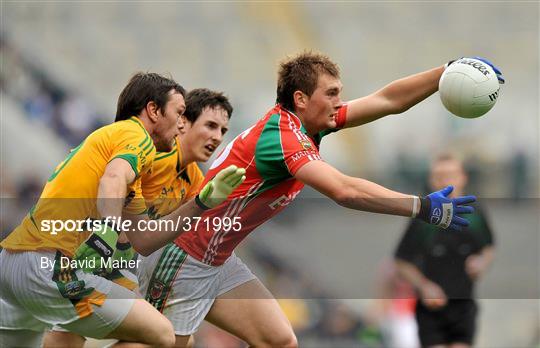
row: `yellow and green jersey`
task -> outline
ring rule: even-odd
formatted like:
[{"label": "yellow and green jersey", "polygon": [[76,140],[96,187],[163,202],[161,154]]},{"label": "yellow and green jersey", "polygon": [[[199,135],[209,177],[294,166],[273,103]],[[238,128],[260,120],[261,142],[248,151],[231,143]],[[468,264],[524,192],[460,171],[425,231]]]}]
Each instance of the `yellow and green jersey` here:
[{"label": "yellow and green jersey", "polygon": [[66,230],[51,234],[51,221],[81,221],[87,219],[100,219],[96,203],[99,183],[108,163],[116,158],[122,158],[130,164],[136,175],[136,179],[127,188],[128,196],[125,201],[123,212],[133,214],[142,214],[146,212],[141,186],[141,176],[150,171],[156,152],[152,139],[138,118],[132,118],[105,126],[93,132],[60,163],[49,178],[37,203],[26,216],[18,227],[0,244],[3,248],[14,251],[59,250],[64,254],[71,257],[76,249],[88,236],[91,231],[75,231],[67,224]]},{"label": "yellow and green jersey", "polygon": [[161,153],[157,153],[153,164],[152,171],[142,176],[142,189],[147,205],[147,212],[150,218],[155,219],[168,215],[185,202],[192,198],[197,194],[204,177],[197,164],[193,162],[184,167],[183,162],[183,155],[180,143],[177,136],[175,148],[171,152]]}]

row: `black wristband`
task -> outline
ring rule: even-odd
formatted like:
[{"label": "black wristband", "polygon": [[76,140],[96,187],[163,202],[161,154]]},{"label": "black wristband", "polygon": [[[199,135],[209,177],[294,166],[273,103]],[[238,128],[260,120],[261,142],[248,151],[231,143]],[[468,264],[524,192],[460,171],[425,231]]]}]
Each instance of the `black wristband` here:
[{"label": "black wristband", "polygon": [[429,215],[431,208],[431,201],[427,198],[420,198],[421,205],[420,208],[417,218],[418,218],[427,222],[429,222]]},{"label": "black wristband", "polygon": [[130,242],[124,242],[126,243],[118,242],[117,241],[116,248],[118,250],[127,250],[132,247],[131,246]]},{"label": "black wristband", "polygon": [[107,258],[112,256],[114,251],[110,246],[106,243],[96,234],[91,234],[87,240],[85,242],[86,244],[99,253],[101,257]]},{"label": "black wristband", "polygon": [[211,208],[207,206],[200,200],[199,195],[198,195],[196,196],[195,197],[195,202],[199,207],[200,208],[203,210],[208,210]]}]

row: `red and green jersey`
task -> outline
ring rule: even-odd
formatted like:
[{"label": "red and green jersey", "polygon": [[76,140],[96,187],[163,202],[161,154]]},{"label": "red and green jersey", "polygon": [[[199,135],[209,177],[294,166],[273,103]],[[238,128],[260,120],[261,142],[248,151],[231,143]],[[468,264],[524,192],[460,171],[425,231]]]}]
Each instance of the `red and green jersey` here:
[{"label": "red and green jersey", "polygon": [[[336,118],[337,128],[320,132],[313,138],[309,137],[299,118],[278,104],[253,126],[243,132],[227,145],[215,160],[205,177],[204,184],[210,180],[221,170],[231,165],[235,165],[246,169],[246,180],[219,206],[203,213],[200,224],[192,224],[191,229],[178,237],[174,242],[193,257],[210,265],[222,265],[240,242],[254,229],[277,214],[295,198],[303,187],[303,183],[293,178],[297,171],[308,162],[320,160],[319,145],[322,137],[343,127],[346,119],[347,105],[343,105],[338,112]],[[228,229],[223,227],[228,217],[232,221],[236,217],[241,227],[237,224]]]}]

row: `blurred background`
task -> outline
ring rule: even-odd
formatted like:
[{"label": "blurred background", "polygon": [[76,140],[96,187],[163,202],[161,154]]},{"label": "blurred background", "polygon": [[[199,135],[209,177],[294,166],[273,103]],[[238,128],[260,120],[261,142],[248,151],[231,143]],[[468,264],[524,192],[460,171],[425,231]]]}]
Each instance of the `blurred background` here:
[{"label": "blurred background", "polygon": [[[437,66],[459,57],[479,55],[491,59],[504,73],[506,80],[496,106],[486,116],[471,120],[454,117],[444,109],[437,94],[403,114],[324,138],[321,151],[324,159],[346,173],[371,180],[396,190],[425,194],[428,163],[439,152],[452,150],[465,158],[470,180],[467,192],[479,196],[490,218],[497,242],[496,261],[477,291],[481,307],[477,347],[536,347],[539,343],[540,282],[539,129],[539,2],[473,2],[267,2],[2,2],[0,36],[1,144],[1,193],[4,203],[0,213],[1,235],[7,235],[37,198],[47,177],[66,154],[93,130],[113,121],[118,94],[134,72],[141,70],[169,74],[187,89],[202,87],[225,91],[235,108],[226,142],[264,115],[274,102],[278,61],[305,49],[320,51],[332,57],[341,67],[344,101],[366,95],[398,78]],[[246,262],[281,302],[296,330],[302,347],[385,347],[386,304],[379,285],[392,277],[388,264],[408,219],[347,211],[308,189],[282,215],[255,231],[238,251]],[[243,344],[210,326],[201,328],[196,345],[211,347],[235,347]]]}]

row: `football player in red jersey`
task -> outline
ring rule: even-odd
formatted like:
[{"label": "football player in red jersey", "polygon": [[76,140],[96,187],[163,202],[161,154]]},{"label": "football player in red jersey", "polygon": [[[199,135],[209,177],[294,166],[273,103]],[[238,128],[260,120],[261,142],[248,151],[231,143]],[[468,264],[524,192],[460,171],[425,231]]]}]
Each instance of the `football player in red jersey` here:
[{"label": "football player in red jersey", "polygon": [[265,116],[230,142],[213,163],[204,180],[209,180],[221,169],[232,164],[246,169],[246,179],[225,202],[205,212],[198,223],[177,238],[172,246],[154,253],[143,261],[139,270],[141,291],[151,303],[170,319],[175,329],[177,346],[185,346],[204,319],[244,340],[251,346],[296,347],[297,340],[289,322],[270,293],[232,251],[255,228],[271,218],[291,202],[306,184],[317,190],[343,206],[353,209],[386,214],[417,217],[444,228],[457,228],[467,225],[467,221],[457,215],[473,211],[467,204],[476,200],[472,196],[448,198],[451,186],[422,198],[393,191],[369,181],[345,175],[321,159],[318,146],[323,137],[342,128],[359,126],[387,115],[401,113],[436,92],[444,66],[439,67],[395,81],[370,95],[344,103],[341,99],[342,83],[337,65],[324,55],[306,52],[282,62],[278,75],[277,104],[268,111]]}]

